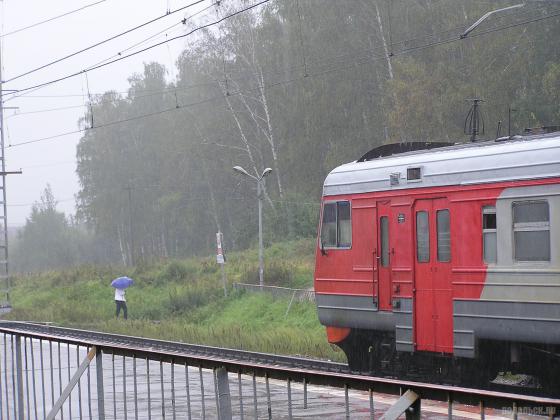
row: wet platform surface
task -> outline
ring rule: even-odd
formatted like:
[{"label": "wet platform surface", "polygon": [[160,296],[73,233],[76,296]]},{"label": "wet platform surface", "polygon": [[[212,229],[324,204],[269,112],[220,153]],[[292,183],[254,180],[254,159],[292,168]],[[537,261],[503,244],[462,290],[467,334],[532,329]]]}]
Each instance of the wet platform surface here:
[{"label": "wet platform surface", "polygon": [[[161,419],[188,418],[189,410],[192,419],[218,419],[214,372],[196,367],[165,363],[103,354],[103,378],[106,419]],[[288,419],[290,408],[294,419],[343,419],[348,415],[350,419],[371,419],[369,392],[348,390],[348,413],[344,389],[307,385],[306,399],[303,384],[292,382],[289,389],[286,381],[270,380],[268,386],[269,396],[265,379],[242,374],[240,393],[238,375],[231,372],[228,376],[233,418],[260,419],[269,419],[269,400],[272,419]],[[23,380],[24,407],[27,419],[43,419],[88,353],[86,348],[63,344],[34,341],[22,340]],[[95,359],[83,375],[56,419],[98,419],[96,368]],[[12,367],[16,351],[10,336],[0,335],[0,419],[16,419],[13,404],[17,388],[15,384],[15,371]],[[446,403],[422,400],[422,419],[448,419],[448,407]],[[396,396],[373,393],[374,417],[379,419],[396,400]],[[480,419],[479,408],[455,404],[453,408],[453,419]],[[512,417],[508,408],[502,410],[486,409],[486,419],[507,419]],[[546,417],[519,414],[518,419],[537,419]]]}]

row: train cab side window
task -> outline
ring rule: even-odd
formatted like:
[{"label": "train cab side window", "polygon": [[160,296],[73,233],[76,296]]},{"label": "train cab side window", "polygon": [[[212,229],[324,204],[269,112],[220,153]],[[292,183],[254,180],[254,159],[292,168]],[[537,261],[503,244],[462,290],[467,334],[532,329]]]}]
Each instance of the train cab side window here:
[{"label": "train cab side window", "polygon": [[347,201],[341,201],[337,202],[333,202],[325,203],[323,209],[323,217],[321,231],[321,243],[323,247],[334,248],[349,248],[351,245],[351,220],[350,203]]},{"label": "train cab side window", "polygon": [[325,203],[323,209],[323,215],[321,233],[321,243],[323,247],[336,247],[337,241],[337,234],[336,203]]},{"label": "train cab side window", "polygon": [[338,236],[338,240],[337,247],[351,247],[351,224],[350,203],[347,201],[342,201],[337,203]]},{"label": "train cab side window", "polygon": [[550,261],[551,257],[550,246],[550,223],[549,206],[547,201],[544,200],[540,201],[535,201],[513,202],[513,209],[514,256],[516,261]]},{"label": "train cab side window", "polygon": [[482,222],[483,242],[483,254],[484,262],[495,264],[497,261],[497,225],[496,208],[493,206],[485,206],[482,210],[483,224]]}]

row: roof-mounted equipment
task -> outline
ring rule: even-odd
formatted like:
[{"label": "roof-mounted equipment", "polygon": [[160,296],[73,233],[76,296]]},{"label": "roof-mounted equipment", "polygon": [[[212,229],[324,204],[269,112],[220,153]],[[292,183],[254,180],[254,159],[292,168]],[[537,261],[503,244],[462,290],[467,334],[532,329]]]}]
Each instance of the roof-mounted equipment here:
[{"label": "roof-mounted equipment", "polygon": [[357,162],[366,162],[378,158],[390,156],[414,151],[425,150],[443,147],[451,146],[455,143],[439,142],[406,142],[404,143],[396,143],[383,145],[375,148],[369,151],[358,159]]}]

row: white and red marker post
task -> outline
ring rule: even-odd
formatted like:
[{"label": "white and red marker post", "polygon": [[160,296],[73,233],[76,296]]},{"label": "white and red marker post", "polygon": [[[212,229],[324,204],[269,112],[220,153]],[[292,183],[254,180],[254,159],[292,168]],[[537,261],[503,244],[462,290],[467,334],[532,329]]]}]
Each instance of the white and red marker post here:
[{"label": "white and red marker post", "polygon": [[227,297],[227,282],[225,270],[225,255],[222,244],[223,242],[223,233],[219,230],[216,235],[217,243],[217,259],[216,257],[217,262],[221,267],[222,280],[224,291],[224,296]]}]

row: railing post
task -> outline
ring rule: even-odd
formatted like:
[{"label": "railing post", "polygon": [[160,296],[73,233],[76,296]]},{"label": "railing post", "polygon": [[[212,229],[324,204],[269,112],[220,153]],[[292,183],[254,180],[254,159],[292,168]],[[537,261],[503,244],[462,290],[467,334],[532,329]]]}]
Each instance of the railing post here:
[{"label": "railing post", "polygon": [[219,367],[221,368],[216,369],[216,375],[218,392],[219,404],[219,420],[230,420],[232,417],[232,411],[230,393],[228,375],[228,371],[223,367]]},{"label": "railing post", "polygon": [[268,416],[269,420],[273,419],[272,418],[272,407],[271,402],[270,387],[270,383],[268,373],[266,373],[265,376],[266,389],[267,399],[267,408]]},{"label": "railing post", "polygon": [[404,412],[406,416],[406,420],[421,420],[421,402],[420,398],[416,393],[411,390],[407,390],[390,408],[384,415],[380,420],[395,420],[399,418]]},{"label": "railing post", "polygon": [[97,392],[98,410],[98,414],[97,418],[100,420],[105,420],[105,410],[104,395],[103,372],[103,361],[102,363],[103,349],[99,347],[96,356],[96,372]]},{"label": "railing post", "polygon": [[374,420],[375,418],[375,409],[373,397],[373,389],[371,388],[369,388],[368,392],[369,396],[370,414],[370,420]]},{"label": "railing post", "polygon": [[[239,400],[240,420],[244,420],[244,414],[243,399],[242,380],[241,375],[241,371],[239,371],[238,374],[238,386]],[[190,416],[189,415],[189,420],[190,420]]]},{"label": "railing post", "polygon": [[350,414],[349,399],[349,395],[348,390],[349,392],[348,385],[346,384],[344,385],[345,401],[345,418],[348,420],[350,419]]},{"label": "railing post", "polygon": [[21,335],[15,335],[16,355],[16,364],[17,386],[17,396],[18,418],[20,420],[24,420],[24,407],[23,384],[23,373],[22,360],[21,339]]},{"label": "railing post", "polygon": [[288,419],[291,420],[292,420],[293,417],[292,412],[292,405],[291,386],[291,379],[289,376],[287,379],[287,383],[288,403]]},{"label": "railing post", "polygon": [[421,400],[419,397],[409,408],[406,412],[406,420],[420,420],[421,418]]}]

